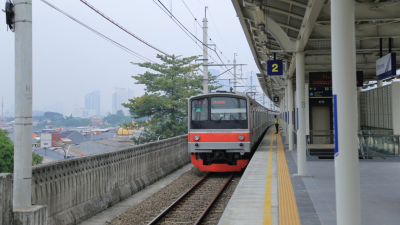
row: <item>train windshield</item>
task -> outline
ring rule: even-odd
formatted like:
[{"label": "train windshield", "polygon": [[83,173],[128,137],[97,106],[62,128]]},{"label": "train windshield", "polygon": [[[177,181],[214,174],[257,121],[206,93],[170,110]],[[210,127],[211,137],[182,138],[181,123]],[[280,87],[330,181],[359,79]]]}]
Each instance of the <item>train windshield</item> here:
[{"label": "train windshield", "polygon": [[228,97],[212,97],[210,101],[211,101],[211,119],[212,121],[231,120],[237,121],[242,120],[247,120],[246,105],[246,100],[244,99]]},{"label": "train windshield", "polygon": [[201,99],[197,99],[192,101],[192,121],[201,121],[208,120],[208,100],[207,98],[203,98]]}]

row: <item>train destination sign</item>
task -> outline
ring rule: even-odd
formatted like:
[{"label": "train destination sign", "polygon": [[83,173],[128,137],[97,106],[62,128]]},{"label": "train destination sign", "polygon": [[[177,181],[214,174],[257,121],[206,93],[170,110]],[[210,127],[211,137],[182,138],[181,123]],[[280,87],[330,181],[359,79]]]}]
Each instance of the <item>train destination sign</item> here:
[{"label": "train destination sign", "polygon": [[[309,86],[312,87],[331,87],[332,85],[332,73],[330,72],[310,72],[309,75]],[[362,87],[363,85],[363,71],[357,71],[356,78],[357,76],[356,81],[357,87]]]},{"label": "train destination sign", "polygon": [[396,53],[394,52],[392,52],[384,56],[376,61],[376,79],[378,80],[382,80],[396,74]]},{"label": "train destination sign", "polygon": [[275,76],[279,75],[283,75],[283,61],[281,60],[268,60],[267,63],[267,71],[268,75]]}]

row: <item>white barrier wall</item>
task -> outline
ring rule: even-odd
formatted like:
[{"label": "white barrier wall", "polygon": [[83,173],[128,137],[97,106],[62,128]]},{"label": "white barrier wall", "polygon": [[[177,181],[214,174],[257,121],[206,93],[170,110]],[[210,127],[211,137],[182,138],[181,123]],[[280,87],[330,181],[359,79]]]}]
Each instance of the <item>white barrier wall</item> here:
[{"label": "white barrier wall", "polygon": [[[399,101],[400,99],[400,82],[393,82],[392,84],[366,91],[360,92],[360,123],[361,127],[369,127],[379,129],[393,129],[393,124],[400,120],[394,121],[392,115],[400,115]],[[399,132],[400,130],[400,123],[399,125]]]}]

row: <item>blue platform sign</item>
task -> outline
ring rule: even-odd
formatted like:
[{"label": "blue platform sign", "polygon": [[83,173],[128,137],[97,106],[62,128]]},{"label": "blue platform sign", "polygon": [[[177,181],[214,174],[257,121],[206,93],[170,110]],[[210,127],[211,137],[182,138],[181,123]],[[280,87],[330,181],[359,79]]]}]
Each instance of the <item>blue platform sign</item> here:
[{"label": "blue platform sign", "polygon": [[281,60],[268,60],[267,63],[267,71],[268,75],[275,76],[279,75],[283,75],[283,61]]},{"label": "blue platform sign", "polygon": [[396,55],[395,51],[384,56],[376,61],[376,79],[378,80],[382,80],[390,77],[394,75],[396,75]]},{"label": "blue platform sign", "polygon": [[337,119],[338,121],[337,108],[337,95],[333,95],[333,117],[334,135],[334,156],[337,157],[338,157],[339,153],[339,149],[338,132],[338,124]]},{"label": "blue platform sign", "polygon": [[273,102],[279,103],[279,97],[273,97]]}]

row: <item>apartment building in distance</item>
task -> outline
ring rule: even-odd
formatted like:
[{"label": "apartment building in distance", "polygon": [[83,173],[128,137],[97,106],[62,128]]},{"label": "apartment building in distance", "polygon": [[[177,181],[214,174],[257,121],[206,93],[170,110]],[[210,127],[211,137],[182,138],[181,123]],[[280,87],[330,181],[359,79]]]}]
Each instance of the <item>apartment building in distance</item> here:
[{"label": "apartment building in distance", "polygon": [[85,97],[85,109],[88,110],[93,110],[95,111],[95,115],[99,117],[101,116],[101,109],[100,104],[101,100],[100,95],[100,91],[96,90],[91,93],[88,93]]},{"label": "apartment building in distance", "polygon": [[132,99],[134,96],[134,92],[132,89],[120,88],[115,88],[115,92],[112,95],[112,114],[116,114],[118,110],[122,110],[123,111],[125,115],[129,116],[129,109],[128,109],[123,106],[122,107],[122,103],[127,103],[129,102],[128,99]]}]

